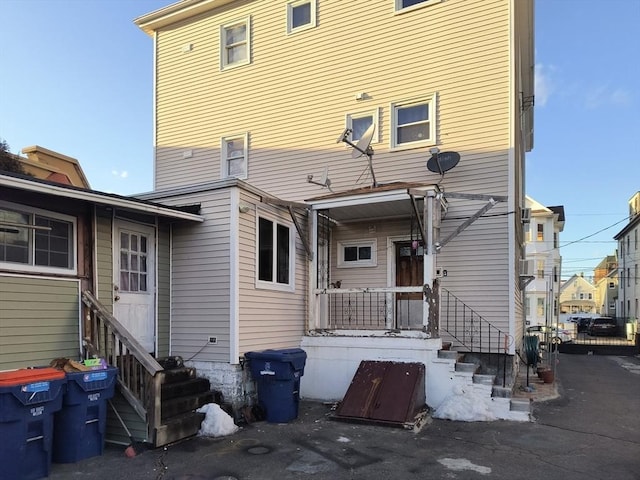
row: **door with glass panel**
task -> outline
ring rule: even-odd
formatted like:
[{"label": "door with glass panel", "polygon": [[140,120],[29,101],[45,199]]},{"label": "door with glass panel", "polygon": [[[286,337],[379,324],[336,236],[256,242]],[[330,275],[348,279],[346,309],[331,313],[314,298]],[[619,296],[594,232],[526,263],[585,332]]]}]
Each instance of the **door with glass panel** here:
[{"label": "door with glass panel", "polygon": [[113,307],[115,316],[143,346],[150,353],[155,352],[155,228],[117,220],[115,224]]}]

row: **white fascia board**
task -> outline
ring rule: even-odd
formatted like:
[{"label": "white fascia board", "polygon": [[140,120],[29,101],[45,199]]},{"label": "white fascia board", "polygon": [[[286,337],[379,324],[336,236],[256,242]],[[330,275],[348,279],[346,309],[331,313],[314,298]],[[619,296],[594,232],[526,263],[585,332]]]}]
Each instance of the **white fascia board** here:
[{"label": "white fascia board", "polygon": [[0,186],[18,189],[34,193],[39,193],[53,196],[80,200],[102,205],[148,213],[176,219],[203,222],[205,218],[200,215],[188,213],[154,204],[145,203],[99,192],[73,189],[63,187],[49,184],[36,183],[29,180],[0,175]]},{"label": "white fascia board", "polygon": [[134,23],[141,29],[150,36],[158,29],[182,20],[195,16],[199,14],[232,2],[233,0],[182,0],[134,19]]},{"label": "white fascia board", "polygon": [[343,207],[354,206],[365,204],[377,203],[406,200],[409,198],[406,188],[401,191],[397,191],[359,195],[324,200],[315,202],[310,204],[311,210],[320,210]]}]

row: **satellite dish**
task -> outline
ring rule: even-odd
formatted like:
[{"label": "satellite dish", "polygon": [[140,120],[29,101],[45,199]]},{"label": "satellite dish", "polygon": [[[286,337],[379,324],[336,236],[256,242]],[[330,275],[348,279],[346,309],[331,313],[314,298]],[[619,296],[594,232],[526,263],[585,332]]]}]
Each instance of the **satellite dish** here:
[{"label": "satellite dish", "polygon": [[352,131],[350,128],[346,128],[338,138],[336,141],[336,143],[337,143],[345,142],[346,138],[347,140],[350,134],[351,136]]},{"label": "satellite dish", "polygon": [[375,125],[373,122],[367,129],[362,136],[354,146],[354,148],[352,151],[352,158],[358,158],[364,154],[368,154],[370,146],[375,130]]},{"label": "satellite dish", "polygon": [[324,187],[329,189],[329,191],[334,192],[331,188],[331,181],[328,177],[328,166],[325,166],[325,168],[321,177],[319,181],[317,181],[313,180],[313,175],[308,175],[307,177],[307,181],[308,183],[312,183],[316,185]]},{"label": "satellite dish", "polygon": [[432,172],[442,175],[446,172],[454,168],[458,163],[460,159],[460,155],[456,152],[434,152],[427,162],[427,169]]}]

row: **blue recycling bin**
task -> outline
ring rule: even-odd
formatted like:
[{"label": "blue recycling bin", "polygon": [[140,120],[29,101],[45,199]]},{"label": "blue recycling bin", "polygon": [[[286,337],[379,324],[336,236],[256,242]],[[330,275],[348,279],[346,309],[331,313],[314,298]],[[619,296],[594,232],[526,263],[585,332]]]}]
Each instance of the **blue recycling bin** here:
[{"label": "blue recycling bin", "polygon": [[102,455],[104,446],[108,400],[114,396],[116,380],[118,372],[117,367],[109,367],[105,369],[67,373],[67,380],[66,391],[62,400],[62,407],[54,416],[53,449],[52,460],[56,463],[73,463],[83,459]]},{"label": "blue recycling bin", "polygon": [[267,422],[274,423],[285,423],[297,418],[298,414],[299,400],[300,378],[303,374],[307,356],[305,351],[300,349],[282,349],[278,350],[268,350],[245,353],[245,358],[249,359],[249,365],[252,376],[257,382],[258,394],[258,403],[264,409]]},{"label": "blue recycling bin", "polygon": [[51,467],[54,414],[61,409],[64,389],[66,381],[64,372],[51,368],[37,368],[35,369],[22,369],[0,373],[0,480],[31,480],[47,477]]}]

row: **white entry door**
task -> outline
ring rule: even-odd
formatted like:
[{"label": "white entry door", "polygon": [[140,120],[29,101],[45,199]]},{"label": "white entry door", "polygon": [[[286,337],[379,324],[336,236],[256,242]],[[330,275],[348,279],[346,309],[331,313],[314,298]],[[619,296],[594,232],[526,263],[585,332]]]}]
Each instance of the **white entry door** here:
[{"label": "white entry door", "polygon": [[150,354],[155,352],[155,228],[123,221],[115,220],[114,259],[114,304],[114,317],[123,324]]}]

